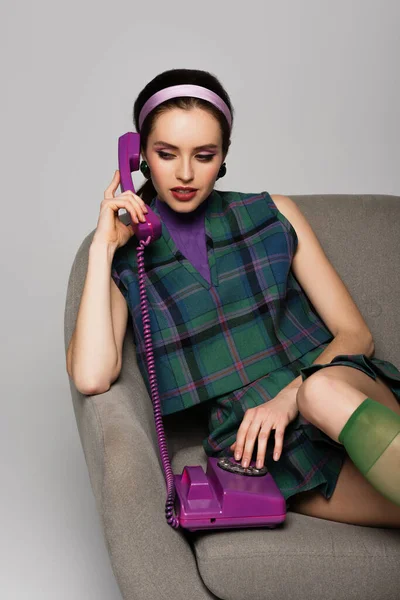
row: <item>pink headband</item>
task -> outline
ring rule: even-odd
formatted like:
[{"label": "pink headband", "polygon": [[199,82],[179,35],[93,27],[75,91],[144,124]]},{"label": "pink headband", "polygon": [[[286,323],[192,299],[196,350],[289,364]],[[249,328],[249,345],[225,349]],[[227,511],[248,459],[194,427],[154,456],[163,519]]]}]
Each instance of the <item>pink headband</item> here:
[{"label": "pink headband", "polygon": [[159,91],[149,98],[144,105],[139,116],[139,130],[141,130],[143,122],[150,111],[164,101],[175,97],[188,96],[200,98],[208,101],[222,111],[231,127],[232,121],[231,113],[226,103],[216,94],[207,88],[196,85],[184,84],[182,85],[170,86]]}]

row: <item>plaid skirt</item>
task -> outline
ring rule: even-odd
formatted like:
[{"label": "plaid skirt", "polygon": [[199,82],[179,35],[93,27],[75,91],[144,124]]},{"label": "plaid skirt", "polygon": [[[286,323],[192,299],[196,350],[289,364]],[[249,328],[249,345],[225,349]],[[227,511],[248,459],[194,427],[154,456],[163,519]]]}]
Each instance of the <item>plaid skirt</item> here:
[{"label": "plaid skirt", "polygon": [[[312,364],[330,343],[324,343],[288,365],[277,369],[265,376],[225,396],[217,397],[210,401],[207,411],[209,436],[201,442],[207,455],[216,457],[234,456],[229,447],[235,441],[237,432],[247,409],[263,404],[274,398],[284,387],[301,374],[303,380],[321,368],[339,365],[349,366],[359,369],[374,379],[378,376],[389,386],[400,403],[400,371],[390,362],[360,354],[352,355],[337,355],[329,364]],[[300,411],[296,418],[285,429],[282,451],[278,461],[274,461],[272,457],[275,445],[275,430],[271,430],[266,449],[265,464],[285,499],[298,493],[316,488],[328,500],[334,491],[340,471],[347,454],[345,448],[303,417]],[[252,460],[256,460],[257,452],[257,440],[253,449]]]}]

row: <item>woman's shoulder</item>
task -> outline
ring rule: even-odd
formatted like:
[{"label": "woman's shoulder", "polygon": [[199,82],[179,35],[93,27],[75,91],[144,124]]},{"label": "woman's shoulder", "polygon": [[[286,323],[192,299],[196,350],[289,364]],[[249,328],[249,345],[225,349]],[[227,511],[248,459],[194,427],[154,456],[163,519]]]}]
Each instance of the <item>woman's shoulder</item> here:
[{"label": "woman's shoulder", "polygon": [[258,201],[262,203],[266,202],[270,204],[272,208],[274,208],[274,204],[269,193],[266,191],[248,192],[233,190],[216,190],[218,193],[226,203],[234,203],[243,204],[248,206],[258,202]]},{"label": "woman's shoulder", "polygon": [[222,191],[217,192],[227,201],[234,201],[234,200],[242,202],[246,204],[251,204],[258,201],[262,202],[266,202],[273,211],[282,213],[285,216],[289,214],[292,208],[295,203],[290,197],[279,194],[271,194],[267,191],[250,192],[236,191],[232,190]]},{"label": "woman's shoulder", "polygon": [[273,214],[284,226],[286,230],[290,232],[297,244],[297,234],[292,222],[295,218],[296,214],[299,210],[295,202],[290,197],[279,194],[271,194],[267,191],[255,192],[257,193],[237,192],[231,192],[238,194],[241,200],[254,218],[268,218],[268,214]]}]

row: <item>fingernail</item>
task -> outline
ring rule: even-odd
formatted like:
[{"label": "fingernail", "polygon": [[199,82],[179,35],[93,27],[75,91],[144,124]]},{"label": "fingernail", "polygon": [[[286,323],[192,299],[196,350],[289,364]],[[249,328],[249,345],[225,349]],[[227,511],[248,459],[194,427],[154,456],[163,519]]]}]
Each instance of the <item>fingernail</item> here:
[{"label": "fingernail", "polygon": [[259,470],[262,466],[262,462],[261,460],[257,460],[256,465],[256,466]]},{"label": "fingernail", "polygon": [[279,456],[279,455],[280,454],[276,453],[274,455],[274,460],[277,461]]},{"label": "fingernail", "polygon": [[238,453],[235,453],[235,459],[238,460],[240,459],[240,453],[236,452]]}]

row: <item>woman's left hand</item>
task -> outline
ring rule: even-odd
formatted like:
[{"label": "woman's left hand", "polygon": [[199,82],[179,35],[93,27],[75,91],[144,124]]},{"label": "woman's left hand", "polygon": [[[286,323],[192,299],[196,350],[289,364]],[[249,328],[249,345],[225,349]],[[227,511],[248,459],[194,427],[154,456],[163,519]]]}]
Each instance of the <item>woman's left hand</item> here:
[{"label": "woman's left hand", "polygon": [[258,438],[257,456],[256,467],[261,468],[264,464],[267,445],[271,430],[275,429],[275,442],[274,459],[278,460],[282,452],[284,433],[287,425],[295,419],[299,412],[296,399],[298,390],[298,387],[286,387],[281,390],[277,396],[263,404],[253,408],[247,409],[241,424],[238,430],[236,440],[230,447],[235,453],[235,459],[240,461],[243,451],[243,459],[241,463],[243,467],[249,466],[253,452],[255,440]]}]

